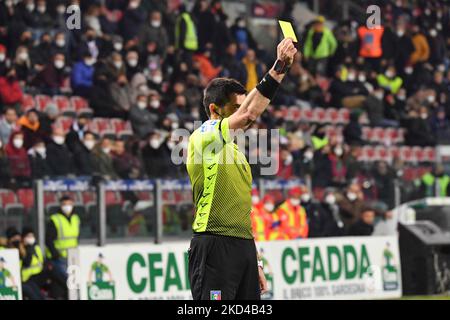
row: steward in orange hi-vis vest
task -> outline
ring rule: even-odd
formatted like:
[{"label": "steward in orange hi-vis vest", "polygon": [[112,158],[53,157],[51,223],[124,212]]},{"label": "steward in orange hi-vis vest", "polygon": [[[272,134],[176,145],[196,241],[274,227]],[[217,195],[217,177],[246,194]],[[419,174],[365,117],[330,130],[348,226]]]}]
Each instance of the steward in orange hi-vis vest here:
[{"label": "steward in orange hi-vis vest", "polygon": [[280,226],[283,231],[288,235],[290,239],[304,238],[308,238],[308,230],[309,232],[307,217],[306,213],[304,209],[300,204],[300,197],[302,192],[300,187],[295,187],[290,190],[288,194],[289,198],[285,202],[281,204],[277,211],[280,222]]},{"label": "steward in orange hi-vis vest", "polygon": [[264,241],[269,240],[269,236],[274,220],[274,214],[272,214],[275,208],[275,201],[273,197],[267,194],[263,199],[263,201],[253,204],[251,214],[252,228],[255,240],[258,241]]},{"label": "steward in orange hi-vis vest", "polygon": [[382,27],[370,29],[365,26],[358,27],[358,33],[360,40],[360,45],[359,56],[366,58],[380,58],[383,52],[382,47],[382,37],[384,32],[384,28]]}]

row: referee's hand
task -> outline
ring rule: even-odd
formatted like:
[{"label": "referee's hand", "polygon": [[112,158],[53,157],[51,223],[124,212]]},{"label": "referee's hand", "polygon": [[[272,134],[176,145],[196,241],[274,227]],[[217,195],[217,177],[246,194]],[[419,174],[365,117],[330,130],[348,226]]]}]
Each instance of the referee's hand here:
[{"label": "referee's hand", "polygon": [[297,50],[292,39],[290,38],[285,38],[278,44],[277,49],[277,59],[278,59],[284,62],[288,65],[291,65],[297,52]]},{"label": "referee's hand", "polygon": [[267,281],[264,274],[263,269],[264,268],[258,267],[259,277],[259,283],[260,287],[261,295],[266,294],[264,293],[268,292],[268,286]]}]

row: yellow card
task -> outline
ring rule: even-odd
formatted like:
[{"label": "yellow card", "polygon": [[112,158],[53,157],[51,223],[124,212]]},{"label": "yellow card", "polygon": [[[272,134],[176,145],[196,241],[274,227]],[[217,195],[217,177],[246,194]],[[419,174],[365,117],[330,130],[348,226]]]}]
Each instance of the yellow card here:
[{"label": "yellow card", "polygon": [[298,42],[295,32],[291,23],[287,21],[278,20],[283,33],[285,39],[286,38],[292,38],[294,42]]}]

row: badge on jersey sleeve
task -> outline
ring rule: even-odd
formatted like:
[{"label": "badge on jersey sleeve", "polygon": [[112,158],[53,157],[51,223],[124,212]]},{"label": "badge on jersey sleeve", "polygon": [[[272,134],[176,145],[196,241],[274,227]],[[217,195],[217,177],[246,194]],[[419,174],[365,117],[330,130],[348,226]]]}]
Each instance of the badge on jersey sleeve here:
[{"label": "badge on jersey sleeve", "polygon": [[210,300],[221,300],[221,291],[219,290],[214,290],[210,291]]}]

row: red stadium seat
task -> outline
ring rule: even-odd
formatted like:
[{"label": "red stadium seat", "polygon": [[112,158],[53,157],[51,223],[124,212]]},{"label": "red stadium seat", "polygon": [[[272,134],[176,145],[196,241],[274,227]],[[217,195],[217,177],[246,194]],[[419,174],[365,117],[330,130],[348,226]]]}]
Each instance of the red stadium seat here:
[{"label": "red stadium seat", "polygon": [[29,210],[33,208],[34,206],[34,194],[32,189],[18,189],[17,192],[18,201],[23,205],[26,210]]},{"label": "red stadium seat", "polygon": [[391,155],[388,150],[388,149],[383,146],[377,146],[376,149],[376,156],[377,160],[382,161],[391,162],[392,158],[391,159]]},{"label": "red stadium seat", "polygon": [[314,118],[313,110],[311,109],[302,109],[301,112],[301,120],[309,122],[312,122]]},{"label": "red stadium seat", "polygon": [[104,118],[93,118],[95,119],[91,122],[95,122],[97,127],[98,132],[101,133],[108,130],[111,131],[113,131],[113,129],[110,123],[110,119]]},{"label": "red stadium seat", "polygon": [[400,159],[406,162],[415,162],[416,158],[415,160],[414,153],[412,152],[412,148],[411,148],[407,146],[402,146],[400,149]]},{"label": "red stadium seat", "polygon": [[71,100],[71,104],[73,107],[77,112],[82,109],[89,109],[89,106],[88,101],[81,97],[77,96],[73,96],[70,100]]},{"label": "red stadium seat", "polygon": [[349,122],[350,118],[350,113],[348,109],[342,108],[338,110],[339,116],[339,123],[340,123],[344,124]]},{"label": "red stadium seat", "polygon": [[326,117],[327,121],[333,124],[335,124],[339,123],[339,114],[337,109],[333,108],[328,108],[326,112],[327,112],[327,116]]},{"label": "red stadium seat", "polygon": [[375,142],[380,143],[384,143],[386,139],[386,133],[384,128],[376,127],[372,129],[373,138],[371,139]]},{"label": "red stadium seat", "polygon": [[417,162],[425,162],[426,157],[425,150],[421,147],[413,147],[412,150],[414,157],[415,158]]},{"label": "red stadium seat", "polygon": [[388,151],[390,155],[390,157],[392,160],[396,159],[401,158],[400,155],[400,149],[397,147],[393,146],[389,148]]},{"label": "red stadium seat", "polygon": [[302,120],[302,112],[300,108],[294,106],[289,108],[291,120],[296,121]]},{"label": "red stadium seat", "polygon": [[325,109],[318,107],[317,107],[313,109],[313,116],[314,122],[322,123],[326,122],[326,114]]},{"label": "red stadium seat", "polygon": [[1,204],[4,208],[7,205],[11,204],[15,204],[18,203],[17,200],[17,198],[15,194],[12,190],[4,189],[0,189],[0,198]]},{"label": "red stadium seat", "polygon": [[126,124],[126,122],[124,120],[116,118],[112,118],[114,119],[111,119],[111,125],[113,129],[116,133],[120,133],[118,132],[125,130]]},{"label": "red stadium seat", "polygon": [[37,108],[38,110],[43,112],[47,106],[48,105],[55,102],[53,100],[51,96],[45,95],[36,95],[35,99],[37,104]]},{"label": "red stadium seat", "polygon": [[83,191],[81,194],[82,202],[86,204],[96,202],[96,193],[92,191]]},{"label": "red stadium seat", "polygon": [[69,131],[71,126],[73,122],[73,118],[69,117],[59,117],[57,121],[57,125],[60,125],[66,133]]},{"label": "red stadium seat", "polygon": [[72,106],[68,97],[60,95],[59,96],[55,96],[53,99],[57,106],[59,111],[62,112],[75,112],[75,110]]},{"label": "red stadium seat", "polygon": [[48,191],[44,192],[44,204],[55,203],[57,203],[59,199],[58,198],[56,192],[55,192]]},{"label": "red stadium seat", "polygon": [[431,147],[425,147],[424,150],[425,156],[425,160],[423,161],[431,162],[435,162],[436,160],[436,152],[435,148]]},{"label": "red stadium seat", "polygon": [[35,108],[36,104],[33,96],[28,94],[24,94],[21,103],[21,107],[23,111],[26,111],[30,109]]}]

